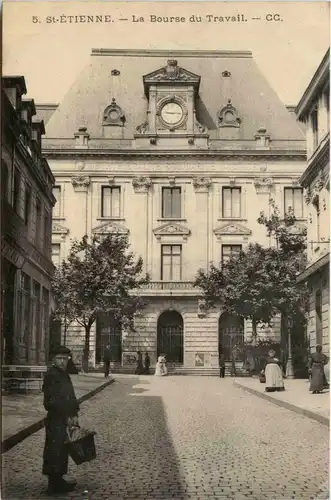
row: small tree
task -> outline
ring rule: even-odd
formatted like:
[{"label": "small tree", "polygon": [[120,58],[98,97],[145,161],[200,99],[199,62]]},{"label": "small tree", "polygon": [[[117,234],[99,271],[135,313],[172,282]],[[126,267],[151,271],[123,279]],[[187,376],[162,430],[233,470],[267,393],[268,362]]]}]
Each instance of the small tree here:
[{"label": "small tree", "polygon": [[271,319],[277,314],[273,291],[273,285],[277,268],[272,251],[264,248],[258,244],[250,244],[247,249],[234,256],[219,269],[212,265],[208,274],[200,269],[195,284],[203,290],[204,297],[208,305],[213,306],[218,303],[224,311],[252,321],[252,335],[254,342],[257,337],[257,327],[258,323],[270,324]]},{"label": "small tree", "polygon": [[70,316],[85,329],[85,338],[83,354],[83,370],[88,371],[90,336],[91,328],[99,313],[111,313],[115,319],[119,321],[123,328],[134,329],[134,316],[145,304],[142,298],[134,294],[134,290],[138,289],[148,282],[148,276],[142,276],[143,261],[140,257],[135,261],[134,254],[129,251],[128,237],[117,234],[110,234],[100,242],[94,237],[90,242],[87,236],[83,237],[81,241],[74,241],[70,250],[68,257],[56,271],[53,278],[53,294],[59,313],[63,317],[64,311],[70,311]]}]

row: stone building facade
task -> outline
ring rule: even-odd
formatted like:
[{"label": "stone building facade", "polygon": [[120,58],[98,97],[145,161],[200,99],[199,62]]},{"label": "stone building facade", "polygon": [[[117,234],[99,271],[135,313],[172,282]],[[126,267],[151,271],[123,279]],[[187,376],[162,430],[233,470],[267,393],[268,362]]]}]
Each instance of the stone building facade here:
[{"label": "stone building facade", "polygon": [[52,208],[56,201],[52,193],[54,178],[48,164],[41,151],[41,138],[45,131],[43,121],[35,120],[36,111],[33,99],[23,99],[22,96],[27,93],[24,77],[20,76],[2,78],[2,124],[1,181],[2,227],[1,286],[2,290],[1,301],[1,318],[3,365],[23,372],[28,377],[36,367],[45,367],[48,358],[49,320],[51,299],[50,290],[50,282],[54,267],[52,261],[51,243],[52,233]]},{"label": "stone building facade", "polygon": [[[233,344],[251,336],[251,325],[236,318],[226,317],[219,311],[206,311],[192,283],[199,268],[207,268],[211,262],[218,263],[251,242],[272,245],[257,219],[262,210],[268,212],[270,199],[274,199],[282,212],[292,205],[300,223],[304,224],[306,215],[302,191],[298,181],[304,170],[305,141],[294,115],[287,110],[259,71],[250,52],[113,50],[97,49],[92,52],[90,63],[55,110],[48,104],[37,109],[47,122],[47,136],[44,142],[44,151],[56,180],[54,193],[57,199],[53,222],[53,258],[56,265],[67,254],[71,238],[113,232],[128,233],[133,251],[142,256],[145,268],[151,277],[151,283],[141,292],[149,301],[134,333],[122,332],[106,317],[100,317],[91,339],[91,363],[101,362],[104,344],[111,344],[115,363],[130,364],[137,349],[149,352],[153,363],[160,352],[166,352],[169,361],[191,369],[211,369],[218,366],[219,344],[228,354]],[[82,332],[72,325],[67,340],[78,352],[83,347]],[[280,326],[277,320],[269,335],[280,336]]]},{"label": "stone building facade", "polygon": [[298,280],[308,282],[310,289],[309,335],[311,352],[315,351],[316,344],[321,344],[325,353],[329,352],[330,342],[329,327],[329,264],[330,224],[330,189],[329,178],[330,156],[330,116],[329,112],[330,98],[330,54],[328,50],[302,97],[297,107],[296,112],[299,120],[306,125],[307,151],[307,162],[306,169],[299,181],[305,190],[305,198],[307,206],[308,226],[307,232],[308,246],[308,261],[307,268],[299,275]]}]

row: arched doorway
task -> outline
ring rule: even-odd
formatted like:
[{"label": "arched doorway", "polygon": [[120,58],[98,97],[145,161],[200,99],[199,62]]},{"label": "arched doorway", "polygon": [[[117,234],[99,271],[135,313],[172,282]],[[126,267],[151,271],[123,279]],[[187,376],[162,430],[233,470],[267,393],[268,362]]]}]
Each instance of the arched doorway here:
[{"label": "arched doorway", "polygon": [[[225,361],[232,361],[232,355],[235,346],[242,348],[244,341],[244,320],[238,316],[231,315],[227,313],[223,313],[219,319],[219,353],[224,355]],[[240,359],[241,354],[238,348],[236,357]]]},{"label": "arched doorway", "polygon": [[162,313],[159,317],[157,327],[157,356],[163,353],[166,354],[167,361],[175,363],[183,363],[183,319],[180,313],[168,310]]},{"label": "arched doorway", "polygon": [[114,362],[121,363],[122,353],[122,330],[120,322],[110,314],[101,314],[97,316],[96,329],[96,362],[99,363],[103,361],[104,353],[106,346],[110,345],[111,361]]}]

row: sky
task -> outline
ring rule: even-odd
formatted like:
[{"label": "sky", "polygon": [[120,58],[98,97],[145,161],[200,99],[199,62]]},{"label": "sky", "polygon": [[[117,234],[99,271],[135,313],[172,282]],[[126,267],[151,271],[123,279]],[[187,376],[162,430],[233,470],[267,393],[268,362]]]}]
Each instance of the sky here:
[{"label": "sky", "polygon": [[[59,103],[79,74],[88,63],[92,48],[179,49],[252,50],[254,58],[267,79],[284,103],[288,105],[296,105],[323,57],[330,43],[330,4],[326,2],[158,2],[93,2],[85,1],[57,2],[45,1],[25,2],[5,0],[3,4],[3,75],[21,75],[25,77],[29,97],[33,97],[36,103]],[[97,16],[107,16],[112,22],[96,23],[70,23],[68,16]],[[151,22],[150,16],[168,17],[172,16],[185,17],[185,22]],[[202,22],[190,22],[191,16],[201,16]],[[225,21],[233,15],[246,21]],[[140,22],[133,22],[132,17],[145,19]],[[48,18],[52,18],[52,22],[46,22]],[[129,21],[119,21],[124,18]]]}]

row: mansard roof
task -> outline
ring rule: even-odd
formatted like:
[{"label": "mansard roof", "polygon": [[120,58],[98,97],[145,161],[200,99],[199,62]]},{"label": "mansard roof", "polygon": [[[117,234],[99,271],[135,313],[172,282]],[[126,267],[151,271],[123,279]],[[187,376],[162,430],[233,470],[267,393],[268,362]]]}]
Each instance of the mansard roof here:
[{"label": "mansard roof", "polygon": [[260,71],[250,52],[213,51],[121,50],[93,49],[89,63],[78,77],[50,118],[46,126],[47,138],[72,138],[80,127],[86,127],[91,138],[103,137],[103,112],[114,98],[125,114],[126,119],[122,139],[131,139],[136,131],[136,127],[145,121],[148,104],[144,86],[144,77],[164,72],[168,60],[176,60],[181,71],[199,87],[196,109],[197,120],[210,131],[217,128],[217,112],[231,100],[241,119],[240,140],[253,140],[258,129],[262,127],[266,128],[272,139],[297,140],[302,141],[304,137],[293,115],[286,108]]}]

